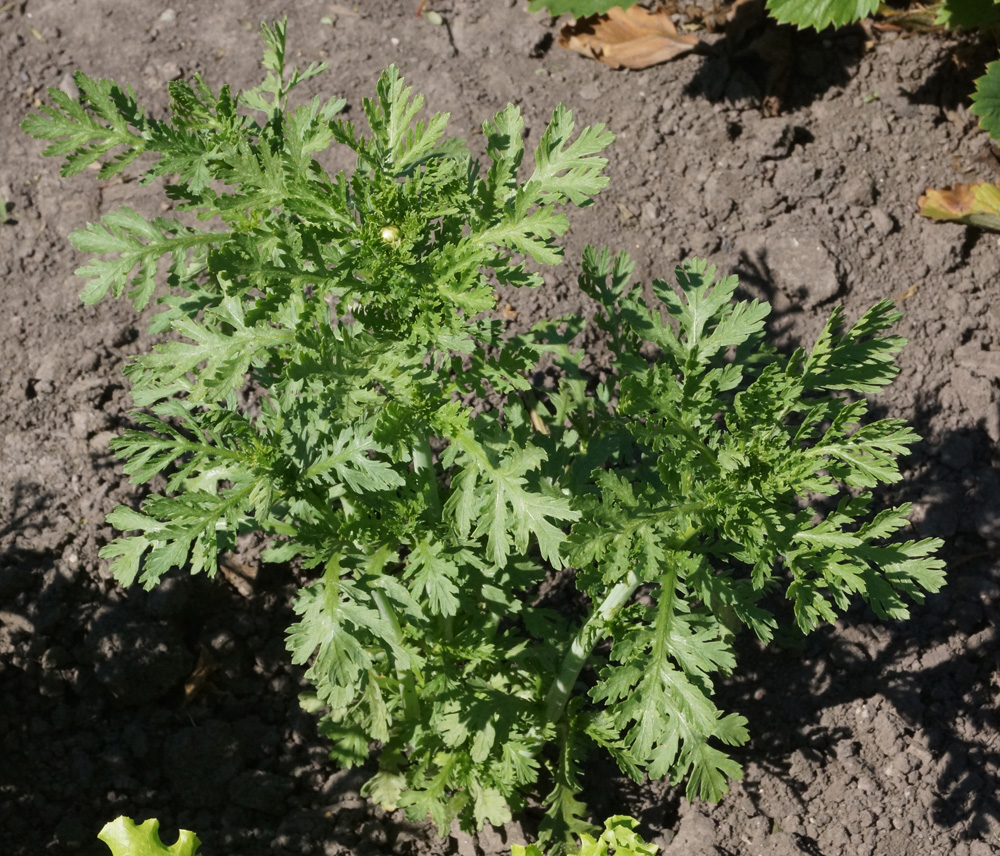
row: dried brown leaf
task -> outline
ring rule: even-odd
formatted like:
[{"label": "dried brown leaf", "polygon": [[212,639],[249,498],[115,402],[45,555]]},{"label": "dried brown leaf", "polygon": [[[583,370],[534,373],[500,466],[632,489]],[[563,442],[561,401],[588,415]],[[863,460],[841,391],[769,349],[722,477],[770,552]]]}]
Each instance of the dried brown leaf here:
[{"label": "dried brown leaf", "polygon": [[680,35],[665,10],[650,12],[638,6],[627,8],[613,7],[607,14],[584,18],[562,28],[559,39],[559,45],[615,68],[643,69],[679,57],[693,50],[699,41],[695,35]]},{"label": "dried brown leaf", "polygon": [[221,558],[218,566],[219,570],[228,582],[233,585],[242,596],[246,598],[252,597],[254,590],[254,585],[257,575],[257,569],[240,562],[230,555],[226,555]]},{"label": "dried brown leaf", "polygon": [[536,409],[531,409],[529,412],[529,420],[534,430],[542,434],[548,436],[550,433],[550,429],[542,416]]},{"label": "dried brown leaf", "polygon": [[210,650],[204,646],[200,646],[196,665],[185,683],[183,704],[187,705],[193,702],[206,688],[210,679],[218,668],[218,663]]}]

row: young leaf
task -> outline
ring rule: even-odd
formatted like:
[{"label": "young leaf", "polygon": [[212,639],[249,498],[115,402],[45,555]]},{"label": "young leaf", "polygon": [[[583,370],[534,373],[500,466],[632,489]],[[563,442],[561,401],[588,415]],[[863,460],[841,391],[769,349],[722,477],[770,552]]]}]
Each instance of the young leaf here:
[{"label": "young leaf", "polygon": [[150,819],[137,826],[129,817],[119,817],[103,826],[97,837],[109,846],[112,856],[199,856],[200,838],[189,830],[180,830],[178,839],[173,845],[165,846],[159,836],[159,819]]},{"label": "young leaf", "polygon": [[494,466],[484,455],[475,456],[453,480],[453,495],[448,504],[455,512],[459,533],[465,538],[474,520],[479,521],[471,535],[474,539],[486,535],[486,554],[490,561],[501,567],[505,566],[512,547],[522,554],[527,550],[529,537],[534,534],[543,557],[555,567],[561,567],[560,547],[565,535],[551,520],[575,520],[580,516],[565,500],[525,489],[527,472],[539,469],[545,458],[545,454],[540,448],[528,446],[510,452],[498,466]]},{"label": "young leaf", "polygon": [[486,178],[480,185],[480,197],[482,201],[482,216],[485,221],[491,222],[495,212],[501,212],[516,193],[518,173],[522,161],[524,149],[522,137],[524,122],[518,107],[510,105],[495,116],[492,122],[483,123],[483,132],[487,145],[487,154],[493,162]]},{"label": "young leaf", "polygon": [[730,276],[715,282],[716,268],[696,258],[677,268],[676,273],[679,293],[661,281],[653,282],[654,293],[665,303],[668,313],[680,323],[680,335],[676,341],[666,327],[656,325],[658,335],[654,341],[672,348],[681,364],[704,364],[717,354],[742,343],[761,330],[771,307],[757,301],[732,304],[733,293],[738,285],[738,277]]},{"label": "young leaf", "polygon": [[58,89],[50,87],[48,94],[55,106],[42,105],[43,115],[29,114],[20,127],[34,137],[55,141],[42,152],[47,156],[67,156],[61,172],[65,177],[77,174],[119,145],[127,149],[110,162],[104,162],[98,174],[103,180],[119,173],[146,149],[145,137],[149,129],[145,117],[136,104],[134,93],[130,87],[125,91],[112,81],[91,79],[80,72],[73,77],[82,94],[79,103]]},{"label": "young leaf", "polygon": [[552,118],[541,137],[535,152],[535,169],[525,187],[526,193],[545,203],[569,201],[582,206],[608,184],[609,178],[602,174],[608,159],[596,156],[614,140],[614,135],[601,124],[585,128],[575,140],[569,142],[575,125],[571,111],[558,104]]},{"label": "young leaf", "polygon": [[[263,324],[247,326],[242,301],[227,297],[218,306],[206,311],[208,324],[189,318],[178,319],[173,325],[175,331],[191,341],[187,342],[170,342],[155,347],[151,353],[139,357],[125,371],[135,386],[137,403],[149,405],[184,388],[193,402],[223,399],[244,385],[251,363],[278,346],[291,343],[294,337],[293,332]],[[189,384],[186,380],[189,375],[195,375],[195,380]]]},{"label": "young leaf", "polygon": [[122,585],[129,585],[137,578],[150,590],[170,569],[187,567],[192,574],[205,571],[214,576],[217,566],[218,544],[217,531],[236,531],[239,517],[251,506],[256,483],[249,478],[218,495],[205,491],[192,491],[173,496],[154,496],[144,501],[142,513],[119,506],[108,516],[108,521],[122,531],[138,531],[143,534],[119,538],[100,550],[100,557],[112,560],[111,570]]},{"label": "young leaf", "polygon": [[867,393],[876,392],[891,382],[898,372],[893,358],[904,346],[906,340],[896,335],[883,335],[883,332],[902,317],[890,300],[881,300],[870,309],[848,330],[843,333],[843,311],[838,308],[833,313],[803,365],[802,382],[805,390],[850,390]]},{"label": "young leaf", "polygon": [[133,278],[128,296],[139,310],[145,307],[156,288],[157,261],[166,255],[172,257],[171,272],[179,279],[187,279],[199,270],[202,264],[188,262],[189,252],[226,240],[226,233],[202,232],[184,227],[179,223],[158,218],[148,221],[131,209],[125,207],[102,217],[101,225],[88,224],[87,228],[73,232],[69,238],[80,252],[102,255],[116,255],[116,260],[96,261],[75,271],[78,276],[91,278],[80,297],[86,304],[97,303],[110,289],[114,297],[120,298],[129,284],[129,275],[138,264],[139,270]]},{"label": "young leaf", "polygon": [[407,576],[413,580],[414,592],[418,597],[422,592],[427,595],[431,611],[435,614],[447,617],[455,615],[460,607],[459,588],[455,581],[461,569],[454,561],[443,555],[443,544],[424,539],[415,546],[409,557]]}]

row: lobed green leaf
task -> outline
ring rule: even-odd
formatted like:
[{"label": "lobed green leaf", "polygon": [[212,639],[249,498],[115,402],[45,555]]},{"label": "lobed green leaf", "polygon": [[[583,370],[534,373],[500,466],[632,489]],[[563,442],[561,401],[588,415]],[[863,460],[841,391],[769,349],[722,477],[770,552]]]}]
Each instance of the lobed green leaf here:
[{"label": "lobed green leaf", "polygon": [[993,139],[1000,139],[1000,61],[987,64],[986,73],[976,81],[976,90],[971,96],[973,104],[969,110],[980,117],[980,126],[989,133]]},{"label": "lobed green leaf", "polygon": [[197,856],[201,843],[197,835],[188,830],[180,830],[177,841],[171,846],[164,845],[159,835],[159,821],[154,818],[137,825],[131,818],[119,817],[103,826],[97,837],[109,846],[113,856]]},{"label": "lobed green leaf", "polygon": [[[935,540],[905,541],[906,506],[871,514],[873,489],[899,479],[898,461],[917,437],[897,419],[871,420],[865,396],[891,382],[902,339],[887,332],[899,314],[884,300],[849,327],[837,309],[812,349],[781,357],[763,340],[767,305],[736,299],[737,282],[697,259],[678,267],[675,286],[655,280],[649,302],[626,255],[586,249],[579,285],[598,305],[594,324],[609,339],[610,363],[583,374],[580,318],[559,318],[513,336],[496,314],[498,286],[540,286],[544,279],[528,265],[559,263],[568,205],[586,206],[606,185],[604,149],[613,137],[602,125],[576,132],[571,112],[559,106],[536,144],[527,176],[521,113],[510,105],[483,126],[488,165],[481,169],[461,142],[446,137],[447,115],[420,118],[423,101],[391,66],[364,105],[369,133],[340,117],[343,98],[290,106],[290,92],[324,67],[286,68],[285,22],[263,27],[265,80],[249,92],[214,91],[198,77],[171,85],[171,121],[148,120],[129,89],[80,77],[81,101],[59,94],[24,125],[73,171],[98,161],[108,175],[148,153],[143,181],[169,175],[168,196],[184,210],[224,227],[206,232],[123,208],[72,236],[80,250],[100,257],[81,269],[88,303],[110,293],[146,306],[164,278],[169,288],[150,330],[168,337],[126,369],[140,414],[113,446],[134,482],[164,485],[137,509],[117,507],[108,520],[124,534],[101,551],[121,582],[151,585],[172,569],[211,572],[239,533],[255,528],[273,539],[266,556],[316,574],[298,593],[287,645],[316,688],[311,700],[339,763],[361,765],[377,742],[381,767],[365,791],[388,809],[470,830],[507,821],[542,776],[549,779],[541,841],[558,849],[579,836],[583,856],[651,854],[629,819],[612,818],[597,836],[578,797],[583,757],[594,745],[607,750],[627,775],[686,779],[688,796],[717,799],[741,772],[726,750],[747,740],[744,718],[716,707],[713,682],[735,669],[736,634],[745,626],[766,641],[778,625],[764,598],[783,591],[803,631],[832,620],[857,596],[882,617],[896,618],[944,581]],[[858,4],[773,0],[775,14],[817,28],[867,12]],[[328,175],[315,156],[331,144],[345,145],[357,158],[353,174]],[[571,585],[582,615],[559,615],[550,605]],[[560,375],[554,384],[535,385],[543,367]]]},{"label": "lobed green leaf", "polygon": [[879,6],[878,0],[767,0],[767,10],[778,23],[792,24],[800,29],[813,28],[819,31],[831,26],[843,26],[873,15]]}]

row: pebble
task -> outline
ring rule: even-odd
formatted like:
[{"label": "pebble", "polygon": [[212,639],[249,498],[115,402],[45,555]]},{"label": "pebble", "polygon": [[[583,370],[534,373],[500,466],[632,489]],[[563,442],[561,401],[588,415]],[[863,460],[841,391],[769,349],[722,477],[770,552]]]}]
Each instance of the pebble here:
[{"label": "pebble", "polygon": [[97,432],[88,443],[88,448],[93,452],[100,454],[105,454],[109,452],[109,447],[110,441],[118,436],[116,432],[106,430]]},{"label": "pebble", "polygon": [[873,225],[876,231],[883,237],[887,236],[893,232],[896,227],[896,223],[890,215],[882,209],[878,207],[873,207],[870,212]]},{"label": "pebble", "polygon": [[71,99],[75,100],[79,99],[80,91],[71,72],[66,72],[59,81],[58,88]]},{"label": "pebble", "polygon": [[802,294],[806,306],[811,307],[822,304],[834,298],[841,290],[841,278],[839,274],[837,260],[816,235],[788,233],[776,240],[769,241],[767,245],[770,266],[776,281],[786,293],[793,297]]},{"label": "pebble", "polygon": [[177,80],[182,77],[182,71],[180,67],[176,62],[168,61],[163,63],[158,67],[158,71],[163,80],[168,82]]},{"label": "pebble", "polygon": [[870,177],[866,176],[857,176],[846,181],[840,191],[840,198],[849,205],[857,205],[867,209],[875,200],[875,186]]}]

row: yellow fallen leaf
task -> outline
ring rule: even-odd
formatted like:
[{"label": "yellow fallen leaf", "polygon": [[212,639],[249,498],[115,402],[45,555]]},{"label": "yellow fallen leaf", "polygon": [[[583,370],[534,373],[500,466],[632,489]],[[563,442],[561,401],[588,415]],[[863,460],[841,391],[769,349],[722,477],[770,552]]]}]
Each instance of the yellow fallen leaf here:
[{"label": "yellow fallen leaf", "polygon": [[614,7],[605,14],[583,18],[562,28],[559,39],[560,46],[577,52],[615,68],[641,69],[673,59],[692,51],[698,43],[698,37],[691,35],[680,35],[664,9],[653,13],[638,6],[626,8]]},{"label": "yellow fallen leaf", "polygon": [[942,189],[929,188],[918,200],[920,214],[931,219],[949,221],[993,230],[1000,231],[1000,186],[984,182],[969,185],[958,184]]}]

